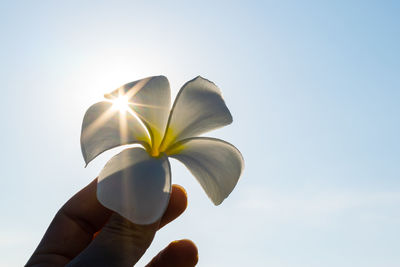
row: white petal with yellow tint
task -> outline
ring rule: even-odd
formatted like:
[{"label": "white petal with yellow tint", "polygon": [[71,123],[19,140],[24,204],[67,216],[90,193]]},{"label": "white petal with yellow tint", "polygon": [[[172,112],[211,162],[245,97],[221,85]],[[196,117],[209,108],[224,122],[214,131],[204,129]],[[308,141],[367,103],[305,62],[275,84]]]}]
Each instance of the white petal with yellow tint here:
[{"label": "white petal with yellow tint", "polygon": [[106,95],[107,98],[115,98],[121,95],[127,97],[131,107],[143,121],[149,129],[152,139],[153,145],[151,146],[158,148],[163,136],[167,122],[171,103],[170,88],[168,79],[164,76],[153,76],[126,84],[117,89],[110,94]]},{"label": "white petal with yellow tint", "polygon": [[224,101],[221,93],[218,87],[213,83],[199,76],[198,77],[188,82],[183,86],[178,94],[171,111],[164,139],[160,149],[162,151],[166,150],[172,144],[177,141],[196,136],[208,131],[230,124],[232,121],[232,117]]},{"label": "white petal with yellow tint", "polygon": [[209,197],[215,205],[219,205],[232,192],[238,181],[244,167],[244,160],[239,150],[232,145],[224,141],[218,139],[197,137],[198,138],[190,138],[176,144],[165,152],[170,156],[177,159],[183,163],[197,179]]},{"label": "white petal with yellow tint", "polygon": [[121,112],[113,107],[113,104],[109,102],[100,102],[93,105],[87,110],[83,120],[81,135],[81,148],[84,159],[87,164],[97,156],[107,150],[121,145],[134,143],[138,142],[143,144],[150,143],[149,135],[142,122],[141,122],[131,114],[128,112]]},{"label": "white petal with yellow tint", "polygon": [[150,224],[155,222],[161,218],[168,204],[171,190],[171,180],[170,165],[166,156],[155,158],[151,157],[144,149],[137,147],[124,150],[112,158],[105,166],[99,175],[97,189],[97,197],[101,204],[133,222],[137,224]]}]

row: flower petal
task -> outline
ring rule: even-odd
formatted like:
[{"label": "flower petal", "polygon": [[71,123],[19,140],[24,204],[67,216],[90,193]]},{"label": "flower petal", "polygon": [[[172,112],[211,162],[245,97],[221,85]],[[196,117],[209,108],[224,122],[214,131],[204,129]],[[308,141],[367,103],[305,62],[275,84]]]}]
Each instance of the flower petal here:
[{"label": "flower petal", "polygon": [[168,155],[181,161],[197,179],[209,197],[215,205],[219,205],[232,192],[238,181],[244,167],[244,160],[239,150],[232,145],[219,139],[198,137],[186,139],[178,143],[165,152]]},{"label": "flower petal", "polygon": [[164,151],[175,142],[198,135],[211,130],[230,124],[232,121],[232,117],[223,99],[219,88],[213,83],[199,76],[198,77],[186,83],[181,89],[175,101],[171,111],[164,139],[161,146],[160,150]]},{"label": "flower petal", "polygon": [[166,156],[158,158],[151,157],[144,149],[137,147],[124,150],[112,158],[105,166],[99,175],[97,189],[97,197],[101,204],[133,222],[137,224],[150,224],[155,222],[161,218],[168,204],[171,190],[171,182],[170,165]]},{"label": "flower petal", "polygon": [[106,102],[100,102],[93,105],[87,110],[83,120],[81,135],[81,147],[83,156],[86,163],[87,164],[97,156],[103,152],[114,147],[125,144],[129,144],[137,142],[143,144],[150,143],[149,135],[141,122],[131,114],[127,112],[123,113],[116,110],[112,107],[112,103]]},{"label": "flower petal", "polygon": [[126,84],[117,89],[110,94],[106,95],[107,98],[114,98],[123,95],[127,96],[132,108],[143,121],[150,131],[153,146],[158,148],[161,142],[164,133],[168,118],[171,101],[169,80],[164,76],[153,76]]}]

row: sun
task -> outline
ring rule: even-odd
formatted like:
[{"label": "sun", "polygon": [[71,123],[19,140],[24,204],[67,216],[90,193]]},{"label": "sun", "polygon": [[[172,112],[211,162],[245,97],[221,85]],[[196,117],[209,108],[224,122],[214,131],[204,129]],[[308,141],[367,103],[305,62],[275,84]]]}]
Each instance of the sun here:
[{"label": "sun", "polygon": [[128,97],[124,95],[121,95],[116,98],[112,100],[113,106],[112,106],[114,110],[118,110],[122,113],[128,111],[129,107],[129,101]]}]

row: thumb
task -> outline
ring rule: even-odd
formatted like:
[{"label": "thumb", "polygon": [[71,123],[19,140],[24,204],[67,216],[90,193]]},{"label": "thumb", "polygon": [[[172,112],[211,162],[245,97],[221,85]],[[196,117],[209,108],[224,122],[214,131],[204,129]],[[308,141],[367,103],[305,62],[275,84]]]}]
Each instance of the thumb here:
[{"label": "thumb", "polygon": [[114,213],[110,218],[107,224],[103,227],[101,231],[86,249],[85,249],[66,266],[70,267],[83,266],[132,266],[140,259],[150,245],[159,226],[159,222],[149,225],[137,225],[124,218],[118,214]]}]

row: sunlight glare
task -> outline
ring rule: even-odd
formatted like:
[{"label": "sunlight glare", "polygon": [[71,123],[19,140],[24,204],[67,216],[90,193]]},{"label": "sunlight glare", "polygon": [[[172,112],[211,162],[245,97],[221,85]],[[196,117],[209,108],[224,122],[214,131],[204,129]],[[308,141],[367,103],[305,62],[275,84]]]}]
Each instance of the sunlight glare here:
[{"label": "sunlight glare", "polygon": [[124,95],[121,95],[119,96],[113,100],[112,101],[113,105],[113,109],[118,110],[122,113],[128,111],[129,107],[129,101],[128,97]]}]

